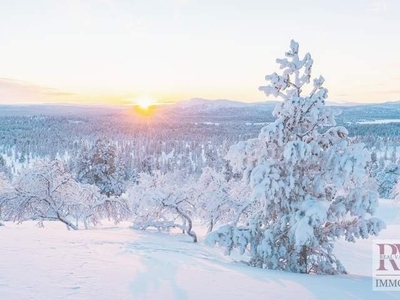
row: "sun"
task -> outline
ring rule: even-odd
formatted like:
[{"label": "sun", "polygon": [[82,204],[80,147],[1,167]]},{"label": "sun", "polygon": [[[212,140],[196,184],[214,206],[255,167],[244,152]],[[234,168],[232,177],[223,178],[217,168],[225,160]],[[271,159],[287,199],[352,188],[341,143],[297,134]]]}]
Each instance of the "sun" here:
[{"label": "sun", "polygon": [[138,106],[141,109],[146,110],[150,108],[151,106],[155,104],[155,100],[152,98],[148,96],[140,96],[134,100],[134,104]]}]

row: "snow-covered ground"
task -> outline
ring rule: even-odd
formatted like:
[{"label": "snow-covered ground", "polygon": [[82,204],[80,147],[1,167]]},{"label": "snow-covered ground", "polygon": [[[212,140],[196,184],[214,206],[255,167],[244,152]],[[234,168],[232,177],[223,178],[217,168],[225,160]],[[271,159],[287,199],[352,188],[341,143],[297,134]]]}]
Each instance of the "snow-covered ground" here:
[{"label": "snow-covered ground", "polygon": [[[372,240],[359,241],[355,244],[337,242],[337,253],[351,274],[343,276],[324,276],[296,274],[252,268],[236,262],[230,257],[223,256],[220,250],[207,247],[200,243],[194,245],[189,237],[179,234],[170,235],[161,233],[135,231],[127,228],[129,224],[123,224],[117,227],[110,226],[84,231],[67,231],[63,225],[53,222],[46,223],[44,229],[35,227],[35,222],[28,222],[21,225],[7,223],[5,227],[0,227],[0,300],[49,299],[53,300],[62,299],[114,299],[118,300],[129,299],[200,299],[204,300],[225,299],[233,300],[268,299],[400,299],[400,292],[385,293],[372,291],[371,285],[372,256]],[[396,220],[399,209],[389,201],[381,201],[379,216],[385,219],[389,227],[381,233],[380,238],[397,238],[400,226]]]}]

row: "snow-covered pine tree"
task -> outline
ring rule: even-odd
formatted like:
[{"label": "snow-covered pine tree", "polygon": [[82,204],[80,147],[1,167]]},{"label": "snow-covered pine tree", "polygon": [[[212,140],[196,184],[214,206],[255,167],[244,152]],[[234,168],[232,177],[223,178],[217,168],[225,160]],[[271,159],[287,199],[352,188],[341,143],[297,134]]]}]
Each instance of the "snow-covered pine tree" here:
[{"label": "snow-covered pine tree", "polygon": [[397,181],[400,174],[400,166],[399,166],[395,163],[389,160],[385,160],[384,168],[378,173],[377,172],[376,180],[377,180],[379,196],[382,198],[387,198],[385,199],[391,198],[392,195]]},{"label": "snow-covered pine tree", "polygon": [[368,170],[368,172],[372,178],[376,178],[379,171],[379,162],[376,150],[377,149],[373,148],[371,154],[371,159],[367,166]]},{"label": "snow-covered pine tree", "polygon": [[399,177],[395,186],[393,189],[392,195],[395,201],[395,202],[400,203],[400,177]]},{"label": "snow-covered pine tree", "polygon": [[120,196],[125,190],[125,173],[123,168],[123,164],[120,160],[117,152],[117,148],[108,141],[104,140],[98,140],[92,149],[85,153],[81,154],[78,165],[77,178],[78,181],[85,184],[95,184],[100,190],[100,192],[108,197],[115,196]]},{"label": "snow-covered pine tree", "polygon": [[0,173],[1,173],[5,174],[3,175],[10,179],[12,178],[12,174],[11,169],[7,164],[5,160],[1,154],[0,155]]},{"label": "snow-covered pine tree", "polygon": [[366,238],[370,235],[377,235],[385,225],[381,220],[372,217],[378,205],[378,194],[369,188],[369,176],[366,171],[366,166],[371,156],[362,144],[354,144],[348,137],[348,131],[343,127],[336,125],[333,111],[325,107],[327,91],[323,86],[324,77],[315,78],[310,88],[311,69],[314,62],[309,53],[300,59],[298,43],[292,40],[285,59],[276,59],[283,72],[279,75],[275,73],[265,77],[269,84],[260,88],[265,94],[280,97],[283,101],[277,105],[273,113],[277,120],[262,129],[258,137],[232,146],[227,156],[233,167],[234,172],[242,172],[243,180],[247,182],[252,190],[252,199],[240,210],[246,212],[245,222],[223,226],[218,230],[209,234],[206,240],[212,244],[217,243],[226,247],[228,254],[234,248],[240,248],[241,252],[250,251],[252,266],[306,273],[330,274],[345,273],[345,269],[333,253],[333,242],[340,236],[353,243],[357,238]]}]

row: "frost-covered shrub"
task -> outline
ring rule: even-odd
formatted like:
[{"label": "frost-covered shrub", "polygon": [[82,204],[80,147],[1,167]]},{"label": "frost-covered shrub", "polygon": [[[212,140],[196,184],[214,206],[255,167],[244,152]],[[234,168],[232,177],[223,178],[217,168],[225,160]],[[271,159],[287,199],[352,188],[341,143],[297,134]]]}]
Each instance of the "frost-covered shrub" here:
[{"label": "frost-covered shrub", "polygon": [[378,193],[370,189],[369,176],[366,170],[370,155],[363,145],[351,143],[346,128],[335,125],[335,112],[324,106],[328,91],[322,86],[325,79],[321,76],[313,80],[310,87],[311,72],[313,61],[309,53],[300,59],[298,42],[291,41],[290,49],[286,54],[286,58],[276,60],[283,72],[265,76],[269,84],[260,88],[265,94],[280,97],[283,101],[277,105],[273,113],[276,118],[274,122],[264,127],[257,138],[244,141],[232,146],[226,158],[230,160],[234,173],[243,173],[243,179],[252,191],[251,200],[239,213],[246,211],[244,221],[237,223],[233,222],[208,235],[207,241],[212,244],[217,243],[226,248],[228,254],[234,248],[239,248],[242,253],[248,249],[251,256],[250,265],[260,267],[306,273],[330,274],[345,273],[345,269],[333,253],[333,242],[340,236],[353,243],[357,238],[367,238],[371,235],[377,235],[385,225],[379,219],[372,217],[378,205]]},{"label": "frost-covered shrub", "polygon": [[0,221],[0,226],[4,226],[4,225],[1,221],[5,216],[4,208],[5,200],[7,200],[3,197],[1,197],[2,194],[5,194],[11,191],[12,189],[11,183],[10,182],[6,176],[5,174],[0,172]]},{"label": "frost-covered shrub", "polygon": [[161,231],[167,231],[173,228],[179,228],[185,233],[192,237],[194,242],[197,242],[197,235],[192,229],[193,226],[192,217],[194,215],[195,207],[191,197],[192,193],[191,188],[189,184],[184,185],[171,174],[168,176],[157,172],[153,175],[145,173],[141,173],[139,177],[139,182],[128,189],[134,220],[132,226],[135,229],[145,230],[151,227],[155,228]]},{"label": "frost-covered shrub", "polygon": [[4,192],[0,193],[0,202],[3,203],[2,207],[8,219],[20,222],[27,220],[57,220],[63,222],[68,228],[79,229],[71,222],[68,211],[70,207],[78,205],[79,201],[79,185],[67,170],[62,162],[56,160],[51,162],[40,161],[34,164],[32,168],[26,169],[18,176],[14,180],[12,184],[12,188]]},{"label": "frost-covered shrub", "polygon": [[208,228],[208,233],[213,230],[215,225],[226,223],[234,217],[243,206],[243,204],[249,197],[249,190],[247,186],[242,184],[242,182],[232,178],[228,181],[224,172],[218,172],[214,169],[206,167],[203,172],[193,189],[193,197],[195,201],[197,214],[203,222]]},{"label": "frost-covered shrub", "polygon": [[[123,198],[113,197],[107,197],[101,194],[99,189],[96,186],[80,184],[75,180],[73,175],[69,172],[64,163],[58,160],[49,162],[43,161],[39,161],[32,166],[32,168],[26,169],[18,176],[14,180],[11,186],[8,183],[6,188],[0,188],[0,213],[9,220],[20,222],[28,220],[38,220],[41,224],[43,220],[56,220],[65,224],[67,228],[77,230],[79,221],[83,221],[87,229],[89,223],[95,225],[99,223],[101,219],[108,218],[117,222],[124,218],[126,219],[130,212],[128,205]],[[0,179],[0,185],[5,186],[4,181]]]}]

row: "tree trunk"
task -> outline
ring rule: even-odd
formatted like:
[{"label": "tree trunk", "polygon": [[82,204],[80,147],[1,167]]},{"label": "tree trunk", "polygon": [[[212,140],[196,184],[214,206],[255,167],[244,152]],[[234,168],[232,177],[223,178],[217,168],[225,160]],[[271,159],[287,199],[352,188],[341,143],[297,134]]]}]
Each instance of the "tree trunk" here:
[{"label": "tree trunk", "polygon": [[71,228],[74,230],[78,230],[78,227],[73,224],[62,216],[61,216],[59,212],[56,212],[57,218],[66,225],[68,229]]},{"label": "tree trunk", "polygon": [[184,218],[187,221],[188,225],[187,229],[186,231],[189,236],[193,238],[193,242],[196,243],[197,243],[197,236],[195,232],[193,231],[192,230],[192,221],[190,217],[177,207],[175,207],[176,210],[178,214]]},{"label": "tree trunk", "polygon": [[212,218],[211,217],[210,222],[208,228],[207,234],[208,233],[212,232],[214,225],[214,219]]},{"label": "tree trunk", "polygon": [[84,217],[84,221],[83,219],[85,230],[89,229],[88,228],[88,226],[87,217]]},{"label": "tree trunk", "polygon": [[182,229],[182,233],[185,234],[186,234],[186,230],[185,227],[186,229],[186,224],[187,222],[185,218],[183,218],[183,223],[184,229]]},{"label": "tree trunk", "polygon": [[300,269],[301,267],[300,273],[308,273],[307,264],[307,253],[308,255],[307,246],[305,245],[303,245],[300,254],[299,261]]}]

